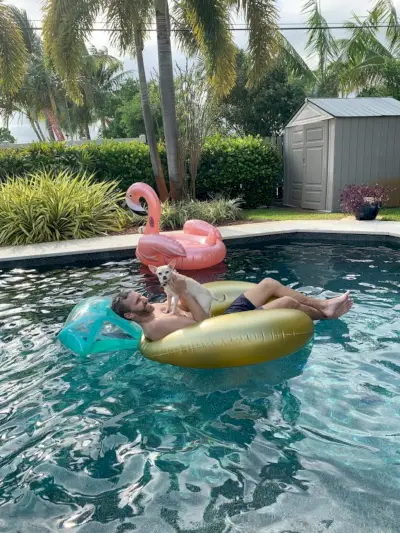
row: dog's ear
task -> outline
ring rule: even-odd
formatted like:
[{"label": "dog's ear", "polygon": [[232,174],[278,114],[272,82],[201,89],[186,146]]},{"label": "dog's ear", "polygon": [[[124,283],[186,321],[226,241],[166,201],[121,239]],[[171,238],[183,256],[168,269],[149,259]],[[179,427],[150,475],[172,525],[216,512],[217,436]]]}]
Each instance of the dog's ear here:
[{"label": "dog's ear", "polygon": [[158,273],[157,272],[157,267],[153,265],[148,265],[150,271],[154,274]]},{"label": "dog's ear", "polygon": [[171,261],[168,265],[168,267],[172,270],[174,270],[176,265],[176,260]]}]

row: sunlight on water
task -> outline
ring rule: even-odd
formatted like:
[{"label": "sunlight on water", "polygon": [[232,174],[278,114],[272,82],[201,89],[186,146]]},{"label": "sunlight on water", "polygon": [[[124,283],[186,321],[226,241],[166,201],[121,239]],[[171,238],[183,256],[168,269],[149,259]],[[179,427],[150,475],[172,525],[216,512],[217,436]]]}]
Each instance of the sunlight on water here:
[{"label": "sunlight on water", "polygon": [[327,297],[350,288],[357,304],[342,320],[317,323],[314,344],[291,357],[252,367],[203,371],[163,366],[127,352],[100,355],[79,359],[66,352],[54,339],[73,305],[88,295],[113,294],[122,287],[149,293],[156,301],[163,297],[154,278],[134,260],[53,270],[0,270],[0,532],[42,533],[65,530],[83,533],[159,532],[244,533],[262,532],[281,533],[392,533],[398,530],[400,511],[400,250],[386,247],[373,248],[323,244],[313,242],[232,248],[225,264],[195,276],[202,282],[220,279],[258,281],[268,275],[316,297]]}]

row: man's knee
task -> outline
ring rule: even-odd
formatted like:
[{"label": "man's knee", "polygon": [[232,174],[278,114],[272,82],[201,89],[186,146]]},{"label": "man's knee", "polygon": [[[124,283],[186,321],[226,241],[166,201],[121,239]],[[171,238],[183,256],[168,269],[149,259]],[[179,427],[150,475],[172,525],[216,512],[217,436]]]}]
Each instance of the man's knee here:
[{"label": "man's knee", "polygon": [[287,308],[295,309],[299,308],[300,305],[298,301],[293,298],[289,296],[285,296],[279,299],[282,305],[282,307]]},{"label": "man's knee", "polygon": [[264,278],[259,284],[261,287],[266,288],[270,288],[274,287],[277,283],[277,281],[272,278]]}]

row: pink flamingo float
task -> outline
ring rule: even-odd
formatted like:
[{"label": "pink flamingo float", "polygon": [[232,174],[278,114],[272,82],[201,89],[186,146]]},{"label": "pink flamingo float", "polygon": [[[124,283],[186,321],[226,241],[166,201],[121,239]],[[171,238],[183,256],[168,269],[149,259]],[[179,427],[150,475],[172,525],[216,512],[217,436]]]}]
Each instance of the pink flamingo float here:
[{"label": "pink flamingo float", "polygon": [[212,267],[223,261],[226,256],[226,249],[219,231],[216,227],[204,221],[198,220],[191,220],[184,223],[183,232],[170,232],[163,234],[159,234],[159,225],[161,214],[161,207],[159,199],[155,192],[149,185],[140,182],[132,185],[128,190],[126,196],[126,203],[133,212],[140,214],[146,214],[139,202],[142,197],[148,204],[148,217],[143,236],[139,241],[136,253],[137,258],[145,265],[162,266],[176,259],[176,268],[180,270],[194,270]]}]

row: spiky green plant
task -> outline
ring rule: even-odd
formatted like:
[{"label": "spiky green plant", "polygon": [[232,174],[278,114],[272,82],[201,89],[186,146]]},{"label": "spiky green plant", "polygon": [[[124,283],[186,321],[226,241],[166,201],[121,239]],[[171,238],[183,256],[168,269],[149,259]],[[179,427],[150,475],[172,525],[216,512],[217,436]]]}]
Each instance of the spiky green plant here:
[{"label": "spiky green plant", "polygon": [[[181,229],[187,220],[195,219],[199,219],[216,225],[237,220],[239,219],[242,213],[241,206],[242,201],[239,199],[228,199],[219,197],[205,202],[189,200],[176,203],[165,202],[162,206],[162,211],[160,223],[160,230],[167,231]],[[141,226],[145,224],[146,220],[142,217],[134,215],[133,220],[133,225]]]},{"label": "spiky green plant", "polygon": [[85,174],[74,174],[68,171],[56,173],[49,171],[41,171],[22,178],[13,178],[0,185],[0,245],[19,245],[93,237],[122,230],[129,220],[127,213],[120,206],[124,197],[124,193],[117,191],[117,182],[95,182],[94,176]]}]

